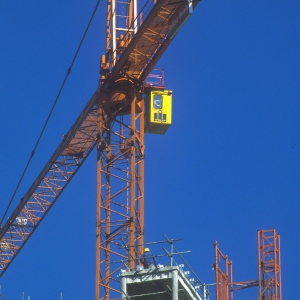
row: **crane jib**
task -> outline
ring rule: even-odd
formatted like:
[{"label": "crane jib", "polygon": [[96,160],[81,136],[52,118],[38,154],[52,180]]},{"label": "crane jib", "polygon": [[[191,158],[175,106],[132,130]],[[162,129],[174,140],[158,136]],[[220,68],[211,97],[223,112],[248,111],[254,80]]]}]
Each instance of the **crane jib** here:
[{"label": "crane jib", "polygon": [[183,2],[182,4],[176,11],[171,18],[168,23],[168,37],[169,39],[173,39],[174,37],[191,15],[193,12],[193,2],[194,1],[190,0],[187,2]]},{"label": "crane jib", "polygon": [[152,9],[118,60],[112,71],[112,81],[116,78],[125,76],[133,79],[144,80],[148,75],[154,66],[166,49],[175,35],[187,20],[200,0],[173,1],[171,0],[162,0],[156,2]]},{"label": "crane jib", "polygon": [[54,153],[41,172],[4,225],[0,233],[0,277],[2,275],[24,245],[68,184],[93,149],[96,144],[98,129],[98,100],[101,92],[97,90],[85,107],[67,134],[63,136],[63,140]]}]

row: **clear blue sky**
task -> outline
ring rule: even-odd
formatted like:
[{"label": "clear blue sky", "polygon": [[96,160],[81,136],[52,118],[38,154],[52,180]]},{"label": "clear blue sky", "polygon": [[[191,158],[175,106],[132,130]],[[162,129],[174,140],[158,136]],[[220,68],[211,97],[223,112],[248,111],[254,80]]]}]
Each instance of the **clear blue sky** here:
[{"label": "clear blue sky", "polygon": [[[173,90],[173,124],[164,136],[146,135],[145,201],[146,241],[162,240],[165,233],[169,238],[183,238],[176,246],[181,250],[192,250],[185,257],[203,282],[212,283],[215,279],[211,267],[214,258],[213,241],[218,240],[220,248],[233,261],[234,281],[257,279],[257,230],[274,228],[281,234],[282,286],[284,299],[297,299],[300,263],[300,209],[299,205],[300,183],[300,95],[300,2],[296,0],[274,1],[203,0],[167,50],[157,66],[165,69],[165,81],[167,88]],[[0,112],[0,136],[1,146],[0,167],[0,213],[2,217],[36,141],[68,68],[95,5],[97,1],[0,1]],[[94,299],[96,155],[94,151],[53,208],[0,280],[3,295],[9,300],[22,300],[22,292],[32,300],[58,300],[61,291],[64,299]],[[13,209],[36,177],[97,87],[99,76],[99,58],[105,49],[105,35],[106,3],[103,0],[47,129],[13,204]],[[235,294],[235,299],[256,299],[257,289]],[[151,249],[162,254],[161,245]]]}]

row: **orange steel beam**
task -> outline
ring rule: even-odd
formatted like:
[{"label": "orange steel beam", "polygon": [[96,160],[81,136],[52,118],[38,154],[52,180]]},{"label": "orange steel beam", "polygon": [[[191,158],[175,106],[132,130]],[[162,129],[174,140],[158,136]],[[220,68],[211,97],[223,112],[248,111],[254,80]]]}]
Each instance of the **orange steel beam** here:
[{"label": "orange steel beam", "polygon": [[[216,300],[229,300],[227,299],[233,300],[233,292],[235,291],[258,286],[259,282],[257,280],[253,280],[238,282],[233,282],[233,262],[228,260],[228,256],[223,254],[218,247],[217,242],[214,243],[215,253],[215,262],[213,266],[215,271],[216,285]],[[219,265],[221,260],[221,264],[225,270],[221,270]]]},{"label": "orange steel beam", "polygon": [[[137,31],[137,32],[132,39],[132,31],[128,30],[123,39],[125,41],[129,41],[128,45],[119,57],[112,70],[112,78],[125,77],[133,79],[145,80],[147,76],[166,49],[172,40],[174,36],[169,36],[170,22],[174,16],[179,15],[184,8],[182,7],[189,6],[188,1],[166,0],[160,0],[155,3],[155,2],[148,1],[149,5],[144,7],[145,12],[151,10]],[[199,0],[195,0],[191,2],[194,9],[198,3]],[[136,21],[137,26],[141,23],[140,18],[141,14],[139,13],[137,23]],[[177,23],[181,23],[180,19]]]},{"label": "orange steel beam", "polygon": [[281,273],[280,250],[280,235],[276,233],[275,228],[270,230],[264,230],[258,231],[258,265],[259,287],[260,299],[269,300],[282,300],[281,279]]},{"label": "orange steel beam", "polygon": [[[140,13],[136,15],[137,19],[133,20],[135,0],[130,0],[127,15],[132,21],[127,23],[127,31],[115,28],[118,21],[117,10],[121,3],[115,0],[108,1],[106,56],[101,58],[101,78],[103,94],[101,98],[102,113],[100,119],[103,140],[99,141],[98,148],[98,176],[96,224],[96,300],[103,299],[108,300],[116,291],[116,275],[121,268],[133,269],[135,265],[135,259],[142,251],[144,228],[144,106],[142,98],[137,96],[142,89],[143,82],[174,37],[176,32],[186,20],[199,0],[168,0],[148,1]],[[125,79],[132,84],[131,99],[123,84]],[[110,122],[106,122],[107,115],[111,116]],[[127,246],[127,253],[123,247]]]},{"label": "orange steel beam", "polygon": [[[228,260],[228,256],[223,254],[218,247],[217,241],[215,241],[214,244],[214,252],[215,250],[213,269],[215,270],[216,290],[216,300],[228,300],[228,281],[232,279],[231,273],[232,269],[232,262]],[[219,265],[221,260],[222,267],[226,269],[222,271]]]},{"label": "orange steel beam", "polygon": [[[113,284],[116,280],[116,274],[123,266],[119,264],[112,265],[112,259],[121,260],[125,267],[133,268],[135,264],[134,259],[142,250],[144,230],[144,101],[141,96],[143,82],[165,50],[187,17],[184,12],[197,5],[198,0],[168,0],[148,1],[144,11],[136,14],[136,2],[130,0],[128,8],[128,28],[122,31],[110,25],[112,20],[116,16],[116,12],[112,7],[118,2],[112,0],[108,2],[107,20],[106,55],[101,58],[101,90],[97,90],[55,152],[3,227],[0,232],[0,277],[32,234],[96,145],[98,145],[98,164],[96,218],[96,300],[100,299],[102,289],[104,298],[108,299],[111,292],[117,291]],[[125,78],[132,79],[131,96],[120,100],[117,95],[123,93],[123,87],[119,81]],[[117,61],[108,61],[110,56]],[[112,45],[118,45],[113,52]],[[124,245],[130,250],[124,251]],[[120,32],[125,33],[121,39]]]},{"label": "orange steel beam", "polygon": [[120,294],[117,275],[121,268],[130,269],[135,268],[135,259],[141,252],[141,246],[144,242],[143,238],[144,232],[144,101],[135,88],[133,85],[127,88],[127,95],[132,95],[125,100],[126,104],[121,100],[119,110],[112,112],[104,100],[110,92],[103,91],[102,98],[105,109],[101,109],[100,121],[101,137],[98,144],[98,174],[97,216],[96,276],[96,299],[110,299],[116,292]]},{"label": "orange steel beam", "polygon": [[4,225],[0,232],[0,277],[5,271],[43,219],[58,198],[76,173],[95,146],[98,132],[97,123],[97,102],[99,95],[98,89],[92,97],[84,109],[67,134],[63,136],[63,140],[34,182]]},{"label": "orange steel beam", "polygon": [[[228,261],[228,256],[223,254],[219,249],[216,241],[214,244],[215,254],[215,261],[213,267],[215,271],[216,285],[216,300],[229,300],[227,299],[233,300],[233,292],[237,290],[258,286],[258,281],[256,280],[247,281],[239,282],[233,282],[233,278],[232,261]],[[221,260],[222,267],[226,269],[222,271],[219,265]]]},{"label": "orange steel beam", "polygon": [[[215,261],[213,265],[215,271],[216,281],[216,300],[228,300],[228,287],[230,287],[230,300],[233,300],[233,292],[238,290],[259,286],[259,300],[282,300],[281,279],[280,247],[280,235],[276,233],[275,229],[270,230],[262,230],[258,231],[258,280],[254,280],[239,282],[233,282],[232,271],[232,262],[228,260],[228,256],[226,256],[220,251],[216,242],[214,243],[215,255]],[[223,267],[225,264],[225,271],[222,271],[219,266],[221,259]]]}]

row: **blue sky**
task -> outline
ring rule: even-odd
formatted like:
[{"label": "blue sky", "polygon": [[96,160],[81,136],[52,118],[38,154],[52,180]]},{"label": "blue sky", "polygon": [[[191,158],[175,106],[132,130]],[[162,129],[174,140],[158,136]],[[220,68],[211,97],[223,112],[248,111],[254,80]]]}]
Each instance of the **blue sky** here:
[{"label": "blue sky", "polygon": [[[202,0],[198,5],[193,15],[179,32],[157,65],[165,70],[165,81],[167,88],[173,90],[173,123],[165,135],[146,135],[145,190],[145,237],[148,242],[162,240],[165,233],[169,238],[183,238],[176,246],[181,250],[192,250],[185,257],[202,281],[208,283],[214,282],[214,274],[210,268],[214,258],[213,243],[217,239],[221,249],[233,262],[233,281],[257,279],[257,230],[275,228],[281,237],[282,282],[283,298],[296,299],[300,265],[300,209],[299,205],[300,185],[299,99],[300,91],[300,2],[295,0],[277,1]],[[1,41],[0,70],[0,128],[1,151],[0,162],[0,212],[2,217],[36,141],[72,59],[95,5],[97,1],[0,1],[0,37]],[[95,241],[96,152],[93,152],[53,208],[0,280],[3,295],[9,300],[22,298],[22,292],[31,299],[58,299],[62,291],[64,299],[89,299],[94,297]],[[100,6],[63,92],[12,207],[16,206],[60,142],[63,134],[67,132],[97,87],[99,76],[99,58],[105,49],[105,36],[106,2],[102,1]],[[256,289],[235,293],[235,299],[255,299]],[[159,244],[151,249],[158,254],[163,252]]]}]

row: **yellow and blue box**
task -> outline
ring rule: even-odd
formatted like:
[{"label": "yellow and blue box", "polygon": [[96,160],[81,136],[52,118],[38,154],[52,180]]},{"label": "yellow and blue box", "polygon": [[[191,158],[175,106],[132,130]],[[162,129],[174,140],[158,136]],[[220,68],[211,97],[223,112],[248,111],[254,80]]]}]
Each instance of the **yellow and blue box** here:
[{"label": "yellow and blue box", "polygon": [[145,132],[148,133],[160,134],[164,134],[171,124],[172,120],[172,90],[150,90],[146,95],[145,99],[146,101],[146,109],[145,128]]}]

